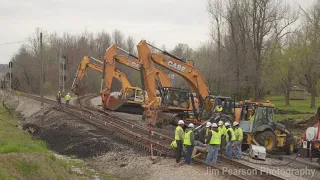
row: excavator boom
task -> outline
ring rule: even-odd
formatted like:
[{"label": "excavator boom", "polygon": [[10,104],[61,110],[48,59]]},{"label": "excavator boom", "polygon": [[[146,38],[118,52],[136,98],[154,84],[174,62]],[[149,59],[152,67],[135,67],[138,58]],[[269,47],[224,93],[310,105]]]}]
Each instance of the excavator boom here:
[{"label": "excavator boom", "polygon": [[156,54],[151,52],[146,41],[142,40],[137,46],[138,50],[141,75],[141,77],[143,84],[143,89],[145,89],[149,95],[148,98],[149,100],[144,107],[148,118],[151,124],[161,123],[163,122],[157,122],[157,115],[159,111],[156,105],[155,100],[156,96],[152,92],[156,91],[155,79],[153,75],[155,67],[154,64],[155,64],[177,74],[179,74],[191,87],[200,101],[200,105],[202,108],[205,98],[210,95],[209,89],[206,82],[204,78],[196,68],[186,61],[183,60],[163,51],[162,50],[163,55]]},{"label": "excavator boom", "polygon": [[[80,80],[81,81],[85,74],[88,67],[100,72],[103,72],[103,62],[101,61],[88,56],[84,56],[84,57],[80,63],[71,89],[77,96],[85,94],[83,93],[79,93],[84,91],[80,88],[83,88],[79,85]],[[122,85],[121,88],[122,95],[125,96],[125,94],[128,90],[133,89],[133,90],[137,89],[136,87],[132,87],[126,75],[117,69],[113,72],[112,78],[115,78],[120,81]],[[126,100],[112,100],[114,99],[110,100],[115,102],[112,103],[115,104],[112,108],[108,108],[111,110],[115,110],[119,108],[122,104],[126,102]],[[90,59],[92,59],[99,63],[98,64],[92,63],[90,63]]]},{"label": "excavator boom", "polygon": [[[120,63],[129,67],[130,67],[135,70],[140,71],[139,66],[139,60],[135,58],[129,58],[125,56],[119,55],[114,57],[115,61],[119,62]],[[162,87],[171,87],[172,85],[167,75],[160,69],[156,67],[155,66],[154,76],[155,74],[156,81],[158,81]]]}]

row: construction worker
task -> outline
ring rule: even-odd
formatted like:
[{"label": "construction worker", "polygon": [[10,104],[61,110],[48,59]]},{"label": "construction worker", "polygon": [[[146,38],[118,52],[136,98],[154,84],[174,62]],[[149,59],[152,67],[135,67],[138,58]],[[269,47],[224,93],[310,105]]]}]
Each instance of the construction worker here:
[{"label": "construction worker", "polygon": [[226,150],[226,154],[227,158],[231,159],[232,157],[232,147],[234,143],[234,142],[236,139],[234,131],[230,125],[229,121],[228,123],[227,121],[225,124],[227,130],[226,135],[226,143],[227,141]]},{"label": "construction worker", "polygon": [[226,127],[224,125],[223,121],[220,120],[218,123],[218,127],[219,125],[218,129],[221,134],[221,135],[225,135],[226,131]]},{"label": "construction worker", "polygon": [[70,93],[67,93],[66,97],[65,95],[66,105],[69,105],[69,102],[71,98]]},{"label": "construction worker", "polygon": [[218,123],[218,127],[219,125],[218,129],[221,135],[221,140],[220,153],[221,157],[224,153],[226,148],[226,133],[227,131],[225,126],[224,125],[223,121],[220,120]]},{"label": "construction worker", "polygon": [[255,117],[254,113],[254,110],[252,110],[250,115],[249,118],[249,119],[251,123],[252,124],[254,120],[254,115]]},{"label": "construction worker", "polygon": [[235,155],[237,159],[241,159],[242,153],[241,147],[243,139],[243,132],[241,128],[240,129],[239,124],[238,122],[234,122],[233,125],[235,129],[234,130],[236,138],[234,147],[235,149]]},{"label": "construction worker", "polygon": [[190,123],[188,126],[188,128],[184,136],[184,140],[183,143],[185,146],[187,151],[185,159],[186,164],[189,165],[190,165],[191,159],[192,154],[194,146],[194,124]]},{"label": "construction worker", "polygon": [[209,133],[211,133],[211,126],[212,126],[211,122],[207,122],[206,125],[205,141],[205,143],[206,145],[209,140],[208,137],[209,137]]},{"label": "construction worker", "polygon": [[56,96],[56,99],[58,103],[58,105],[61,105],[61,92],[59,90]]},{"label": "construction worker", "polygon": [[218,156],[218,152],[220,148],[221,140],[221,135],[218,129],[218,127],[216,123],[213,123],[212,126],[211,135],[209,143],[209,148],[207,156],[205,162],[206,164],[211,165],[211,161],[214,164],[218,163],[217,162]]},{"label": "construction worker", "polygon": [[214,112],[222,112],[223,111],[222,104],[221,100],[219,98],[217,101],[217,104],[214,110]]},{"label": "construction worker", "polygon": [[178,123],[178,125],[175,130],[175,139],[177,144],[176,159],[176,163],[178,164],[180,162],[183,149],[184,132],[183,128],[184,124],[184,121],[183,120],[179,120]]}]

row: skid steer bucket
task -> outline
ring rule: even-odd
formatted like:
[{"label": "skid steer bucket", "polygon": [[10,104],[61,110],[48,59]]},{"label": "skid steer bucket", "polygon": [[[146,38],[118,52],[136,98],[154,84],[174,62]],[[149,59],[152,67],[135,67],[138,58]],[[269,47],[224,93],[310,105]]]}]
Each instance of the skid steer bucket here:
[{"label": "skid steer bucket", "polygon": [[103,107],[108,110],[115,111],[121,107],[121,106],[127,102],[127,99],[119,99],[114,97],[109,95],[106,95],[103,100]]}]

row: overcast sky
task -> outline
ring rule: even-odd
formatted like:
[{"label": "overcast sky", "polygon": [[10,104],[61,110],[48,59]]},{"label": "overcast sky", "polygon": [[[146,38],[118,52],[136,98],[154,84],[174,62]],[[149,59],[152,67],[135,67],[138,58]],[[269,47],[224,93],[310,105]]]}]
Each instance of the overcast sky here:
[{"label": "overcast sky", "polygon": [[[59,33],[66,32],[79,34],[86,30],[94,32],[105,30],[111,33],[115,28],[121,30],[126,36],[131,35],[138,41],[143,38],[149,41],[153,41],[161,47],[163,43],[169,50],[179,43],[185,43],[194,48],[209,39],[209,18],[206,9],[206,4],[207,0],[50,0],[0,0],[0,20],[1,24],[0,33],[0,64],[8,63],[13,54],[18,50],[20,44],[2,44],[19,41],[23,41],[39,27],[50,32],[55,31]],[[306,9],[314,0],[286,0],[294,5],[299,4]]]}]

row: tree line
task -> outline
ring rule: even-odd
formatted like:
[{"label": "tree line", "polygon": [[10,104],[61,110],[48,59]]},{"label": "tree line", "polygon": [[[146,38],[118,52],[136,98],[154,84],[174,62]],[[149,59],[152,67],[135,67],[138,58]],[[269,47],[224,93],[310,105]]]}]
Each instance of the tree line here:
[{"label": "tree line", "polygon": [[[186,44],[178,44],[171,50],[167,50],[178,56],[194,61],[195,65],[205,78],[212,94],[229,96],[234,94],[237,100],[243,100],[253,98],[257,100],[263,98],[266,94],[281,95],[285,96],[286,104],[289,105],[290,88],[295,85],[303,87],[311,94],[311,107],[315,107],[315,98],[319,92],[320,66],[319,52],[320,40],[320,1],[317,0],[307,11],[297,6],[290,6],[279,0],[208,0],[206,5],[210,21],[210,36],[207,41],[196,48],[191,48]],[[131,36],[126,36],[119,30],[115,30],[110,33],[104,31],[93,33],[86,31],[80,35],[75,35],[67,33],[60,35],[43,31],[44,36],[43,49],[45,93],[55,93],[59,88],[58,80],[59,57],[66,56],[68,70],[66,87],[70,89],[73,78],[80,61],[85,54],[102,60],[106,49],[114,43],[133,54],[137,54],[135,45],[139,42]],[[14,77],[19,80],[19,89],[33,93],[39,93],[40,66],[39,55],[39,28],[35,33],[29,37],[29,42],[22,45],[12,59],[15,65],[13,69]],[[89,88],[89,92],[99,92],[100,88],[101,73],[90,71],[84,81]],[[126,73],[133,85],[140,85],[139,72],[134,72],[128,67],[119,66],[118,68]],[[174,86],[189,88],[177,75],[173,81]],[[112,88],[119,89],[119,83]]]}]

